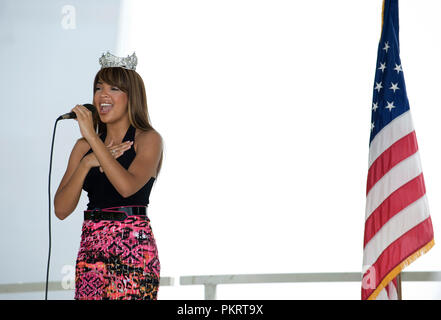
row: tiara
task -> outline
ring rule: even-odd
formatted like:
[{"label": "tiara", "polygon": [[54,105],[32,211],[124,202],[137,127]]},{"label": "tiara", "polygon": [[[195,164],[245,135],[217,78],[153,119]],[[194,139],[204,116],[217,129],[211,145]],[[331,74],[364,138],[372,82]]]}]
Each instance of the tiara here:
[{"label": "tiara", "polygon": [[126,58],[120,57],[118,57],[112,54],[107,51],[107,53],[102,55],[99,60],[102,69],[103,68],[116,67],[120,67],[131,70],[135,70],[136,68],[137,62],[137,58],[135,54],[135,51],[130,57],[129,54]]}]

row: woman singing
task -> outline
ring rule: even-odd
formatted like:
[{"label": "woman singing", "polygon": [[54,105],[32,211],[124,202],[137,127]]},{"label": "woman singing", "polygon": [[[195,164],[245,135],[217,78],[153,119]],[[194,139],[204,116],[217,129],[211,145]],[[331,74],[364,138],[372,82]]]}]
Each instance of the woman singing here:
[{"label": "woman singing", "polygon": [[80,246],[76,263],[75,292],[75,299],[157,299],[160,275],[160,264],[155,240],[147,213],[150,192],[161,168],[163,151],[162,137],[150,124],[147,107],[146,95],[143,80],[135,70],[137,62],[135,54],[126,58],[119,58],[108,53],[100,58],[101,70],[95,75],[93,104],[98,110],[93,113],[81,105],[77,105],[72,110],[76,115],[82,138],[78,139],[72,150],[65,173],[57,190],[54,200],[55,215],[62,220],[69,216],[75,209],[79,201],[82,189],[88,192],[89,203],[85,211]]}]

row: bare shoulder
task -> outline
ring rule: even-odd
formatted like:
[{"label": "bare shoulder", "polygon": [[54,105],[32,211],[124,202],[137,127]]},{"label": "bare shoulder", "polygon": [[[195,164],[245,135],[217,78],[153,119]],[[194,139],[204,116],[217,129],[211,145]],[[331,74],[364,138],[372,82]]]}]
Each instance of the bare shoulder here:
[{"label": "bare shoulder", "polygon": [[88,142],[84,137],[78,139],[74,147],[74,149],[77,149],[81,154],[84,151],[85,154],[90,148],[90,146]]},{"label": "bare shoulder", "polygon": [[143,131],[139,130],[139,134],[138,132],[135,139],[135,151],[138,151],[140,149],[157,149],[162,150],[163,145],[163,141],[162,137],[156,130],[152,129],[147,131]]},{"label": "bare shoulder", "polygon": [[73,158],[77,160],[77,161],[83,158],[84,156],[90,149],[91,148],[88,142],[85,138],[79,138],[76,142],[72,150],[71,154],[71,158]]},{"label": "bare shoulder", "polygon": [[90,145],[87,140],[83,137],[82,137],[78,139],[74,147],[74,150],[79,152],[79,153],[83,155],[91,148]]}]

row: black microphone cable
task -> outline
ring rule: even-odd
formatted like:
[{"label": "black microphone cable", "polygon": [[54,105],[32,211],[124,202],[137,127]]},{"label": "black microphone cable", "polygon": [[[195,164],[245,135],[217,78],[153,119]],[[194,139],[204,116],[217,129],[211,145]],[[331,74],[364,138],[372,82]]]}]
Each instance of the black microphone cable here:
[{"label": "black microphone cable", "polygon": [[48,196],[49,204],[48,202],[49,211],[49,215],[48,219],[49,223],[49,242],[48,251],[47,270],[46,276],[45,295],[45,300],[47,300],[48,296],[49,274],[50,267],[51,245],[51,177],[52,165],[53,151],[54,143],[56,128],[57,124],[60,119],[60,116],[56,121],[54,126],[52,140],[50,156],[49,174],[48,183]]}]

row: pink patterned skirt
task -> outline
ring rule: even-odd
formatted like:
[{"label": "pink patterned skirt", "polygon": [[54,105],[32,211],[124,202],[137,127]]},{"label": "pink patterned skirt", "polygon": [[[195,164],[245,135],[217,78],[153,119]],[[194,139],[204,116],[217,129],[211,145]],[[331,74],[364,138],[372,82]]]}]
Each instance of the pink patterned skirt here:
[{"label": "pink patterned skirt", "polygon": [[80,247],[76,263],[75,292],[75,300],[122,300],[139,299],[156,300],[159,286],[160,272],[160,265],[156,243],[150,224],[149,218],[145,216],[131,216],[122,221],[106,220],[95,221],[86,219],[83,224]]}]

